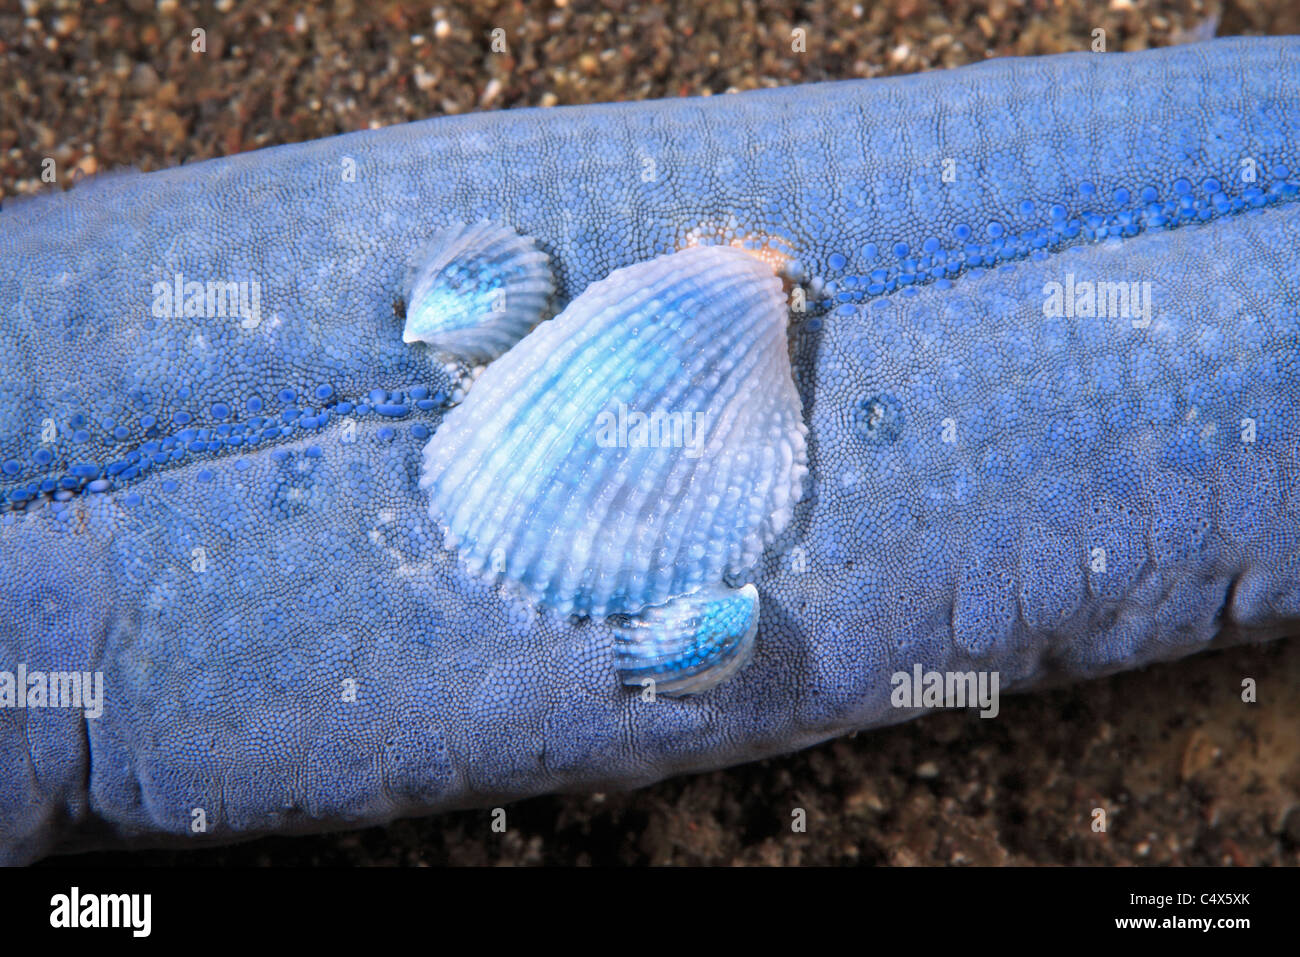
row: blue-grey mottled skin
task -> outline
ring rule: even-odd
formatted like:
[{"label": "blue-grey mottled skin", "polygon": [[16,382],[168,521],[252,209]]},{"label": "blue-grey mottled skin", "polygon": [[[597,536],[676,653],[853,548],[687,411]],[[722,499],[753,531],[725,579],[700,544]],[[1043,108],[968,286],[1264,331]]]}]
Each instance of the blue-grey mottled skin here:
[{"label": "blue-grey mottled skin", "polygon": [[[236,423],[254,394],[278,414],[285,388],[312,425],[234,448],[220,439],[104,491],[38,499],[0,515],[0,667],[103,670],[107,699],[100,719],[58,709],[0,711],[0,857],[11,862],[104,843],[218,840],[352,825],[554,791],[638,786],[670,774],[738,763],[915,714],[890,707],[891,673],[912,668],[999,670],[1005,689],[1097,674],[1194,652],[1215,641],[1284,633],[1300,611],[1300,463],[1296,462],[1300,285],[1300,40],[1232,40],[1139,55],[1090,54],[996,62],[948,73],[687,100],[464,116],[333,138],[149,174],[111,176],[0,212],[0,461],[0,491],[125,456],[182,410],[213,430],[212,405],[226,402]],[[443,409],[358,415],[355,443],[338,412],[317,424],[313,389],[328,384],[334,400],[448,384],[435,358],[401,341],[400,301],[407,256],[439,226],[487,217],[535,238],[557,268],[560,305],[609,272],[731,223],[738,234],[779,237],[848,304],[792,325],[795,373],[809,429],[811,478],[793,524],[756,571],[762,618],[753,664],[702,697],[648,702],[619,684],[608,625],[541,613],[466,577],[432,522],[417,484],[421,450]],[[152,283],[178,273],[194,279],[260,279],[264,322],[249,331],[230,318],[152,318]],[[1152,282],[1153,320],[1045,318],[1043,286],[1066,277]],[[36,464],[43,419],[56,421],[51,463]],[[950,267],[914,262],[930,237]],[[910,293],[872,291],[904,274],[917,277]],[[1171,222],[1159,207],[1185,198],[1191,213]],[[1107,549],[1107,573],[1090,570],[1095,547]],[[205,812],[207,834],[192,834],[195,807]],[[985,255],[1005,260],[987,271],[969,268]]]}]

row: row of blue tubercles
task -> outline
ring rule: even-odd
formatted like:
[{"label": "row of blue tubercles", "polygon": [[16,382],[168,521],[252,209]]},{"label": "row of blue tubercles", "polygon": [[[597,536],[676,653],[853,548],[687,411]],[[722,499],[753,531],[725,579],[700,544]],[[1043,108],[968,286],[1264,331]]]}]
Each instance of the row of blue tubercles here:
[{"label": "row of blue tubercles", "polygon": [[[837,277],[825,283],[826,298],[818,302],[824,309],[836,308],[842,314],[852,314],[856,303],[928,281],[944,289],[952,276],[974,267],[985,267],[1020,258],[1045,258],[1050,251],[1080,242],[1096,242],[1111,237],[1132,237],[1146,230],[1171,228],[1293,200],[1300,188],[1287,167],[1279,165],[1272,169],[1273,182],[1265,189],[1253,184],[1236,196],[1228,196],[1218,179],[1206,178],[1198,190],[1184,177],[1173,182],[1174,198],[1161,201],[1156,187],[1146,186],[1135,196],[1122,187],[1112,197],[1117,207],[1131,206],[1105,215],[1086,210],[1074,218],[1059,202],[1049,207],[1050,224],[1012,236],[996,220],[986,225],[987,242],[974,242],[972,228],[964,223],[955,225],[953,235],[962,245],[945,247],[937,236],[924,240],[920,257],[913,257],[906,243],[897,243],[890,250],[897,261],[862,274]],[[1081,206],[1097,196],[1093,183],[1085,181],[1077,187]],[[827,260],[832,273],[842,271],[849,261],[845,255],[833,252]],[[862,262],[880,259],[882,251],[872,242],[861,248]],[[1033,215],[1035,205],[1026,199],[1021,205],[1021,215]]]},{"label": "row of blue tubercles", "polygon": [[[244,411],[252,417],[242,422],[225,422],[234,412],[227,403],[216,402],[207,410],[210,426],[194,426],[194,414],[180,410],[171,417],[174,430],[166,434],[154,415],[142,414],[136,424],[146,438],[138,447],[109,462],[72,462],[64,473],[0,491],[0,512],[20,508],[44,496],[64,501],[80,493],[103,493],[127,484],[162,467],[180,464],[200,454],[227,452],[320,430],[337,417],[374,415],[397,421],[416,411],[433,411],[447,406],[447,394],[417,384],[404,392],[375,389],[359,401],[336,399],[332,386],[322,383],[312,393],[319,406],[299,407],[297,391],[285,388],[276,394],[281,410],[262,415],[267,405],[258,395],[247,398]],[[69,423],[73,442],[84,443],[91,439],[84,415],[76,414]],[[126,426],[107,420],[101,427],[117,442],[126,441],[132,433]],[[31,458],[40,466],[51,465],[54,456],[47,448],[37,448]],[[10,459],[0,464],[0,474],[10,478],[21,471],[21,463]],[[396,437],[396,428],[385,424],[374,432],[379,441],[390,441]],[[426,440],[432,432],[425,423],[410,425],[413,437]],[[132,492],[121,499],[125,505],[137,505],[142,499]],[[197,481],[212,481],[211,471],[205,469],[197,472]],[[162,482],[162,491],[174,491],[178,486],[174,479]],[[321,455],[319,447],[308,448],[307,455]],[[236,469],[248,468],[247,460],[237,460]]]},{"label": "row of blue tubercles", "polygon": [[[1097,197],[1096,187],[1086,180],[1078,185],[1077,194],[1084,211],[1074,217],[1061,202],[1048,206],[1049,224],[1013,235],[996,219],[985,225],[986,241],[978,241],[968,223],[955,224],[952,231],[956,244],[933,235],[924,240],[918,257],[905,242],[880,245],[870,241],[861,247],[856,258],[841,251],[828,255],[819,288],[809,287],[819,297],[808,301],[808,331],[820,328],[820,316],[834,310],[850,316],[863,301],[930,283],[945,289],[957,274],[1019,259],[1040,259],[1064,247],[1116,237],[1133,237],[1146,230],[1173,228],[1294,200],[1300,192],[1300,184],[1284,164],[1271,168],[1272,181],[1265,189],[1255,184],[1230,197],[1219,180],[1209,176],[1197,187],[1184,177],[1172,183],[1172,198],[1162,200],[1155,186],[1145,186],[1135,194],[1119,187],[1111,198],[1119,210],[1107,213],[1090,212],[1085,207]],[[736,235],[734,230],[719,230],[717,242],[740,241],[744,248],[760,250],[766,246],[786,256],[794,255],[790,241],[775,235],[756,240]],[[813,278],[797,259],[788,264],[787,276],[810,287]],[[1036,204],[1025,199],[1018,210],[1022,216],[1034,215]],[[861,274],[839,275],[852,262],[863,264]],[[892,256],[892,260],[870,269],[870,264]]]}]

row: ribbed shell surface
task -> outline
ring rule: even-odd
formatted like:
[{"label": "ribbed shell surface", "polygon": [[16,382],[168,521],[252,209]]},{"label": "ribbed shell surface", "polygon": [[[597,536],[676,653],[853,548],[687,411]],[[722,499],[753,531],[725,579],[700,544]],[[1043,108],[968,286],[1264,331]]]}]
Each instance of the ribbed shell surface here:
[{"label": "ribbed shell surface", "polygon": [[421,485],[430,493],[430,508],[471,573],[509,581],[537,603],[565,612],[592,614],[631,613],[747,570],[790,520],[806,471],[806,432],[788,361],[786,300],[771,268],[745,252],[727,247],[695,247],[616,271],[590,287],[554,319],[538,327],[482,373],[464,402],[451,412],[426,447]]}]

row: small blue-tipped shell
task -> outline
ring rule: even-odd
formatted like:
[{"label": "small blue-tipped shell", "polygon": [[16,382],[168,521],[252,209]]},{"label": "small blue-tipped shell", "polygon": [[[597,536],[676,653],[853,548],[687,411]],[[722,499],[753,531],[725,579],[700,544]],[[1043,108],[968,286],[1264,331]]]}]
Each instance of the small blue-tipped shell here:
[{"label": "small blue-tipped shell", "polygon": [[537,603],[568,614],[630,614],[745,572],[789,522],[806,472],[806,429],[791,374],[786,333],[787,310],[780,283],[768,266],[744,252],[726,247],[696,247],[613,272],[484,370],[463,403],[450,413],[426,447],[421,485],[429,491],[431,512],[471,573],[507,581]]},{"label": "small blue-tipped shell", "polygon": [[486,221],[469,226],[457,224],[436,232],[413,258],[407,281],[407,300],[404,342],[424,342],[436,350],[477,363],[492,361],[525,336],[543,317],[554,286],[546,255],[529,239],[508,228]]},{"label": "small blue-tipped shell", "polygon": [[617,664],[623,684],[635,687],[645,686],[647,679],[652,680],[655,692],[673,696],[701,693],[727,679],[747,663],[753,651],[759,616],[759,596],[753,584],[747,584],[738,590],[719,585],[709,586],[660,606],[644,609],[640,614],[612,624],[618,640]]}]

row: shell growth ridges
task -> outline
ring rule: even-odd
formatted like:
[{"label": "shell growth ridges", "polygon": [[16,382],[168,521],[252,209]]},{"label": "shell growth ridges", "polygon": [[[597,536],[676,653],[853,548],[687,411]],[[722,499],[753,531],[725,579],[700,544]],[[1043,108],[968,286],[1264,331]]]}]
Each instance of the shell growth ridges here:
[{"label": "shell growth ridges", "polygon": [[695,247],[618,270],[584,290],[558,317],[543,323],[483,372],[462,404],[447,417],[425,450],[421,484],[430,494],[430,509],[470,573],[506,583],[540,605],[565,613],[593,615],[633,614],[746,572],[790,521],[807,471],[806,429],[791,375],[786,334],[787,310],[780,282],[766,263],[729,247]]}]

